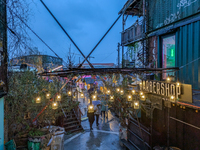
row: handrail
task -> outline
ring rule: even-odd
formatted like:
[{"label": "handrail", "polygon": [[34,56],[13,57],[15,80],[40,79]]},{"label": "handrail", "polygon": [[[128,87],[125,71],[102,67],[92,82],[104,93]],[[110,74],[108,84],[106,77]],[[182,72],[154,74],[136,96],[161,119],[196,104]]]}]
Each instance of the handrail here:
[{"label": "handrail", "polygon": [[83,116],[83,114],[79,106],[78,107],[78,108],[82,116]]}]

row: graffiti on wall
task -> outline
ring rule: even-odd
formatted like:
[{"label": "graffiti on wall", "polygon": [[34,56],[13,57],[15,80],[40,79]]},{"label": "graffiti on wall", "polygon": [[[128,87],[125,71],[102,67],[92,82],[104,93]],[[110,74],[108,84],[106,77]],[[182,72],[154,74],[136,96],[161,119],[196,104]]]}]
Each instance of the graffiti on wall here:
[{"label": "graffiti on wall", "polygon": [[[175,13],[173,13],[168,17],[164,20],[164,23],[160,23],[155,27],[158,28],[159,28],[163,26],[163,25],[167,25],[176,21],[177,20],[181,19],[181,15],[180,11],[178,11]],[[190,6],[192,4],[198,1],[196,0],[180,0],[180,1],[177,5],[177,6],[179,9],[180,10],[181,8],[185,8]]]},{"label": "graffiti on wall", "polygon": [[182,6],[183,7],[185,8],[191,5],[191,4],[196,2],[198,0],[181,0],[177,5],[177,6],[180,10]]}]

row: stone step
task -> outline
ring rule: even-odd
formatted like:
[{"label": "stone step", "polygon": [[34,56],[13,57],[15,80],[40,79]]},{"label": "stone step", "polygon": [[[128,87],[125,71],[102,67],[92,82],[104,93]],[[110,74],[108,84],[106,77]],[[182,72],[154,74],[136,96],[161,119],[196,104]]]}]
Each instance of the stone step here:
[{"label": "stone step", "polygon": [[72,124],[79,123],[79,121],[71,121],[73,122],[68,122],[63,124],[64,126]]},{"label": "stone step", "polygon": [[80,124],[76,124],[78,125],[74,125],[65,127],[64,126],[65,130],[69,130],[68,129],[77,127],[77,129],[79,125],[80,127]]}]

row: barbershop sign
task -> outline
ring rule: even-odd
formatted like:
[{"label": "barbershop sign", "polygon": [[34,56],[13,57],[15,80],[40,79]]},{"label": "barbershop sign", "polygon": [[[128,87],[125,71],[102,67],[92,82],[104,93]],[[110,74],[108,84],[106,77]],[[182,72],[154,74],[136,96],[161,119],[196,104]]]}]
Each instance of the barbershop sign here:
[{"label": "barbershop sign", "polygon": [[179,85],[175,83],[159,82],[157,81],[143,80],[142,81],[140,84],[140,90],[150,93],[159,95],[164,96],[170,97],[171,96],[175,96],[176,99],[178,99],[181,94],[181,87],[180,83]]}]

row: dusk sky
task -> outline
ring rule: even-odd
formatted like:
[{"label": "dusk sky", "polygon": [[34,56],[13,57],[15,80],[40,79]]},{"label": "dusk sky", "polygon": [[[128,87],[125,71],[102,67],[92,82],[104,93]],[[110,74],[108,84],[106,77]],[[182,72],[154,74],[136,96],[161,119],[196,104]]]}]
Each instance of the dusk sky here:
[{"label": "dusk sky", "polygon": [[[44,2],[49,8],[58,20],[75,42],[84,54],[86,57],[89,53],[105,33],[112,24],[118,17],[118,13],[126,2],[126,0],[55,0],[57,1],[49,0],[44,0]],[[83,58],[78,51],[45,8],[39,0],[38,0],[33,3],[30,6],[34,15],[31,17],[29,25],[61,58],[65,59],[69,50],[70,44],[72,53],[78,54],[75,60],[77,64],[79,61],[79,56],[83,61]],[[107,63],[117,63],[117,43],[121,41],[122,21],[122,16],[116,24],[105,38],[92,54],[91,56],[96,57],[91,59],[91,63],[98,63],[102,62]],[[44,54],[55,56],[41,41],[30,32],[31,37],[34,45],[36,47]],[[129,20],[127,23],[126,28],[130,26],[133,22],[132,23],[133,18],[129,16]]]}]

